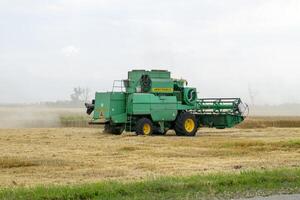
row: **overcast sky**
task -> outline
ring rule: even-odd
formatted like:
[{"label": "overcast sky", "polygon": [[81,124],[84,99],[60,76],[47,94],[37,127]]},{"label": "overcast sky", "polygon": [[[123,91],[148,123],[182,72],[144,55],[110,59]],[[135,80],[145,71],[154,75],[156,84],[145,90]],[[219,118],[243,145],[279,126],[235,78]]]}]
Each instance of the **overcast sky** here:
[{"label": "overcast sky", "polygon": [[113,80],[126,78],[128,70],[136,68],[155,69],[167,69],[172,71],[174,77],[188,79],[190,86],[196,86],[201,97],[241,97],[250,103],[249,90],[255,95],[254,102],[260,104],[300,103],[300,0],[156,0],[43,0],[0,0],[0,103],[15,102],[36,102],[68,99],[74,86],[90,87],[92,91],[110,90]]}]

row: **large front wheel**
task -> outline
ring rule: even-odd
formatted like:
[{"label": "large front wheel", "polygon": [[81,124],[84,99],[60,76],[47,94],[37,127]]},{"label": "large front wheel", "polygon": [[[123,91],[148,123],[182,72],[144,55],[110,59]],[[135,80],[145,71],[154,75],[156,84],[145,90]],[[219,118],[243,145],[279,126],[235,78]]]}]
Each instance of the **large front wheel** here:
[{"label": "large front wheel", "polygon": [[188,112],[182,112],[177,118],[175,124],[175,129],[176,135],[181,136],[195,136],[195,135],[197,131],[197,124],[196,120],[195,115],[192,114]]}]

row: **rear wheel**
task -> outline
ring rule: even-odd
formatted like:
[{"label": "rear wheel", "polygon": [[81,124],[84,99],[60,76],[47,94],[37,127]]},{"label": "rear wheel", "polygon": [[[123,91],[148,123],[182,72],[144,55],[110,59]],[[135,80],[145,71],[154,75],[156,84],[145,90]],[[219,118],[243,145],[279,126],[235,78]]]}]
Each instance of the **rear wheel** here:
[{"label": "rear wheel", "polygon": [[143,118],[139,119],[136,125],[136,134],[139,135],[151,135],[153,132],[153,125],[151,121],[147,118]]},{"label": "rear wheel", "polygon": [[175,124],[175,129],[176,135],[181,136],[195,136],[195,135],[197,131],[197,124],[196,120],[195,115],[192,114],[188,112],[182,112],[177,118]]},{"label": "rear wheel", "polygon": [[115,125],[105,124],[104,131],[106,133],[108,133],[118,135],[122,134],[123,130],[124,132],[125,127],[122,125]]}]

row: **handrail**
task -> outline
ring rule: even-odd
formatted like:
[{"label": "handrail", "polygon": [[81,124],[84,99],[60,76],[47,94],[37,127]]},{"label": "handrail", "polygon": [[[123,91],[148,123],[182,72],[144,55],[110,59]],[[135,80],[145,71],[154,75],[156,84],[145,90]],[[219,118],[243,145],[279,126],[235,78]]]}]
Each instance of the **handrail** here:
[{"label": "handrail", "polygon": [[[112,88],[112,92],[115,92],[115,89],[118,89],[116,88],[120,89],[121,93],[122,91],[123,93],[125,88],[123,80],[114,80]],[[120,83],[118,86],[117,83]]]}]

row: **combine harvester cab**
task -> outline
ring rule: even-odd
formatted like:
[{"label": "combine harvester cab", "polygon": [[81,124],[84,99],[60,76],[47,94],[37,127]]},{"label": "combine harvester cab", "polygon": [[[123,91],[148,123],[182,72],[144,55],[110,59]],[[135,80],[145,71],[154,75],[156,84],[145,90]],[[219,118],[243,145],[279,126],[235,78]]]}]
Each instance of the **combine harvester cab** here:
[{"label": "combine harvester cab", "polygon": [[[200,127],[231,128],[243,121],[248,110],[248,106],[242,102],[240,98],[214,98],[198,99],[196,88],[187,87],[187,82],[182,79],[172,79],[169,71],[163,70],[153,70],[149,71],[143,70],[133,70],[128,73],[128,78],[122,81],[120,86],[113,85],[113,92],[96,92],[95,98],[91,104],[85,103],[88,115],[93,112],[93,118],[90,124],[104,124],[106,133],[121,134],[124,130],[129,131],[134,131],[140,135],[165,134],[167,130],[174,129],[177,136],[194,136]],[[115,92],[114,90],[117,86],[126,90]]]}]

